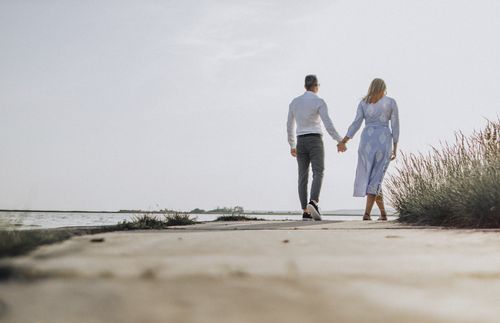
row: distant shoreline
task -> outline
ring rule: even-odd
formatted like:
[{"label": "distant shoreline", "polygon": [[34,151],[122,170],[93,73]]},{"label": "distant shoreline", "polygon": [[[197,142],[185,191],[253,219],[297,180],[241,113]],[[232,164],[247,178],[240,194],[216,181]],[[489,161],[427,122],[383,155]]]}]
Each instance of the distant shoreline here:
[{"label": "distant shoreline", "polygon": [[[27,213],[31,212],[36,213],[94,213],[117,214],[162,214],[170,212],[174,212],[190,214],[222,214],[225,212],[205,212],[193,213],[182,211],[158,211],[132,210],[110,211],[86,210],[36,210],[14,209],[0,209],[0,212],[23,212]],[[252,211],[248,212],[243,212],[240,214],[253,215],[289,215],[299,214],[299,212],[285,211]]]},{"label": "distant shoreline", "polygon": [[[190,214],[226,214],[223,212],[207,212],[193,213],[181,211],[160,211],[128,210],[110,211],[88,210],[38,210],[16,209],[0,209],[0,212],[29,213],[71,213],[92,214],[96,214],[100,213],[105,214],[162,214],[170,212],[174,212]],[[301,215],[302,213],[294,211],[248,211],[240,213],[242,215]],[[351,210],[345,210],[323,211],[322,212],[323,215],[351,215],[356,216],[362,214],[362,210],[353,209]],[[356,211],[356,213],[352,212]]]},{"label": "distant shoreline", "polygon": [[[23,212],[30,213],[28,212],[39,213],[155,213],[155,212],[149,212],[145,211],[139,212],[132,211],[128,212],[122,211],[106,211],[86,210],[88,211],[82,210],[35,210],[13,209],[0,209],[0,212]],[[156,212],[157,213],[161,213],[157,211]]]},{"label": "distant shoreline", "polygon": [[[170,213],[168,212],[174,213],[174,212],[191,214],[191,212],[187,211],[176,211],[172,210],[164,211],[155,210],[157,211],[133,210],[106,211],[92,210],[36,210],[14,209],[0,209],[0,212],[23,212],[46,213],[103,213],[130,214],[157,214]],[[291,212],[285,211],[281,212],[269,211],[255,212],[249,211],[251,212],[242,212],[241,214],[296,214],[300,214],[297,212]],[[221,214],[227,212],[212,212],[198,212],[192,214]]]},{"label": "distant shoreline", "polygon": [[[121,214],[161,214],[171,212],[185,213],[189,214],[192,212],[180,211],[175,211],[171,210],[167,211],[158,211],[132,210],[110,211],[88,210],[35,210],[13,209],[0,209],[0,212],[27,212],[42,213],[101,213],[114,214],[112,213]],[[299,214],[299,212],[285,211],[261,211],[263,212],[255,211],[255,212],[252,211],[248,212],[242,212],[241,214],[259,215],[260,214],[265,215],[269,215],[278,214],[276,215],[285,214]],[[200,212],[198,213],[192,213],[195,214],[222,214],[226,212]]]}]

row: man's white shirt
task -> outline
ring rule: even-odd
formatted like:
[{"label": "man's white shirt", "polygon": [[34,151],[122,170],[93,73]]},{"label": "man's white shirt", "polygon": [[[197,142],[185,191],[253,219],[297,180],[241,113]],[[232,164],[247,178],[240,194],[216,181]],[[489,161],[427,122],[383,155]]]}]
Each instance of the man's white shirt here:
[{"label": "man's white shirt", "polygon": [[[289,109],[287,125],[288,141],[291,147],[292,148],[296,148],[296,136],[315,133],[318,134],[322,134],[321,120],[323,123],[326,130],[334,140],[338,142],[342,141],[342,137],[338,134],[328,113],[328,108],[324,100],[314,93],[315,92],[307,91],[304,94],[292,100],[289,106]],[[296,126],[296,132],[294,132],[295,124]]]}]

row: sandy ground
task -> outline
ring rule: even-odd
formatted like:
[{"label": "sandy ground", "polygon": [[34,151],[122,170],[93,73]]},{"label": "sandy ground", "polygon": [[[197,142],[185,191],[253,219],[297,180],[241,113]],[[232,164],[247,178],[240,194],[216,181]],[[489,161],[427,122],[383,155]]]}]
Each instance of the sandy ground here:
[{"label": "sandy ground", "polygon": [[[396,223],[330,222],[282,222],[256,223],[210,223],[163,231],[119,232],[77,237],[59,244],[42,247],[26,256],[4,260],[3,263],[23,269],[31,279],[0,282],[0,321],[5,323],[138,322],[210,323],[285,322],[498,322],[500,317],[500,231],[445,230],[402,226]],[[104,242],[90,242],[97,238],[104,238]]]}]

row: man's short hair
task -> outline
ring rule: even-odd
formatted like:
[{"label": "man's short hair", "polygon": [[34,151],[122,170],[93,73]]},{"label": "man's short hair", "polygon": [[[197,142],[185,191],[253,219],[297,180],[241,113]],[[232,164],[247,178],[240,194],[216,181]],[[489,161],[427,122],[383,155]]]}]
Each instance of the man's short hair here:
[{"label": "man's short hair", "polygon": [[318,80],[316,76],[317,75],[310,74],[312,75],[307,75],[305,78],[305,86],[306,90],[311,90],[314,86],[318,85]]}]

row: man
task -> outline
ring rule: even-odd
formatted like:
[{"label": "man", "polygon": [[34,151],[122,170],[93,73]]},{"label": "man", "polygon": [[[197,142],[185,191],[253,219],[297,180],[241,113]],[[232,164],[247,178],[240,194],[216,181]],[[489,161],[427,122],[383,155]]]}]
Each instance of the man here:
[{"label": "man", "polygon": [[[298,189],[299,197],[303,213],[303,220],[321,220],[321,217],[318,205],[324,170],[324,149],[322,137],[321,120],[331,137],[338,142],[337,146],[339,153],[346,150],[345,144],[342,143],[342,138],[336,130],[328,114],[328,109],[325,101],[317,95],[320,85],[315,75],[307,75],[305,78],[305,86],[306,92],[292,101],[289,106],[287,127],[288,139],[291,149],[291,155],[297,159],[298,165]],[[310,164],[312,166],[313,178],[309,203],[307,201],[307,188]],[[295,124],[297,125],[296,129],[297,141],[294,132]]]}]

